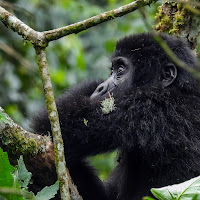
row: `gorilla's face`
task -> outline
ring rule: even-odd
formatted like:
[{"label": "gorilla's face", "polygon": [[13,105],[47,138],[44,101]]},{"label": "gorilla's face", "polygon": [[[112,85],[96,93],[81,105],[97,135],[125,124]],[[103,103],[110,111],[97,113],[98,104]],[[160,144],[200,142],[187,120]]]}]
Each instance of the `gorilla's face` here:
[{"label": "gorilla's face", "polygon": [[[143,87],[155,87],[164,88],[170,86],[175,85],[181,88],[193,88],[197,84],[195,80],[185,71],[184,72],[181,68],[177,68],[176,64],[167,56],[165,52],[155,40],[152,35],[145,35],[141,35],[137,36],[132,35],[121,40],[117,43],[113,56],[110,76],[107,80],[100,84],[91,95],[91,99],[95,99],[100,100],[104,99],[105,97],[109,97],[109,93],[115,97],[123,96],[126,90],[134,90]],[[195,67],[196,65],[196,61],[191,52],[184,42],[176,38],[173,38],[165,35],[161,35],[161,38],[168,44],[171,49],[179,58],[181,60],[185,62],[190,66]]]},{"label": "gorilla's face", "polygon": [[[114,96],[123,96],[124,93],[126,89],[131,89],[129,88],[135,89],[140,86],[136,80],[137,78],[138,80],[138,74],[136,68],[138,68],[138,66],[134,65],[131,61],[131,59],[121,56],[117,56],[112,59],[112,65],[110,69],[110,77],[105,81],[99,85],[98,86],[95,90],[91,96],[91,99],[98,99],[100,100],[104,98],[109,96],[109,94],[107,93],[114,94]],[[139,83],[144,82],[144,86],[146,81],[148,86],[151,81],[156,87],[167,87],[171,85],[173,83],[177,76],[177,70],[176,66],[172,63],[168,63],[164,65],[163,65],[161,70],[158,75],[154,73],[157,73],[152,71],[154,78],[148,77],[139,76],[140,78]]]},{"label": "gorilla's face", "polygon": [[134,70],[134,68],[130,60],[127,58],[119,56],[120,57],[114,57],[112,60],[112,65],[110,69],[110,77],[105,81],[98,86],[91,96],[92,100],[94,98],[103,98],[110,92],[111,94],[114,93],[123,88],[130,87],[132,82]]}]

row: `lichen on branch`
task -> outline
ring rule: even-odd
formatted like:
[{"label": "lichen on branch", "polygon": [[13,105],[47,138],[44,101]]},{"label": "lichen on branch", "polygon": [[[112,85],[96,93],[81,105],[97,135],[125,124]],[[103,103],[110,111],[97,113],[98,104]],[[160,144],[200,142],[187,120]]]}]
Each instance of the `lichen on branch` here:
[{"label": "lichen on branch", "polygon": [[43,85],[43,86],[45,97],[46,106],[48,111],[48,116],[50,121],[53,138],[55,157],[55,162],[57,175],[58,177],[59,185],[61,193],[61,199],[64,200],[70,200],[69,184],[68,184],[71,179],[67,170],[66,165],[64,151],[64,144],[62,138],[58,114],[55,102],[54,95],[51,82],[50,77],[48,70],[47,58],[46,57],[45,49],[44,49],[37,47],[35,48],[36,52],[36,58],[38,65]]},{"label": "lichen on branch", "polygon": [[12,14],[10,13],[6,10],[0,6],[0,19],[6,27],[10,28],[15,32],[16,32],[24,38],[22,39],[29,41],[35,45],[42,46],[46,46],[45,38],[43,33],[42,32],[38,32],[34,30],[20,20]]},{"label": "lichen on branch", "polygon": [[11,153],[13,155],[22,155],[31,157],[38,154],[38,153],[42,153],[46,152],[51,142],[50,137],[38,135],[27,131],[25,130],[17,124],[6,114],[4,110],[0,106],[0,112],[4,114],[5,118],[4,121],[2,118],[0,121],[0,147],[5,146],[7,151]]},{"label": "lichen on branch", "polygon": [[198,47],[198,38],[200,34],[200,26],[199,13],[197,8],[199,7],[198,2],[199,1],[189,1],[184,0],[176,2],[168,1],[163,2],[163,4],[159,7],[158,8],[158,12],[156,16],[157,21],[155,26],[155,30],[158,32],[164,32],[170,34],[172,34],[183,39],[187,41],[191,48],[192,49],[196,51]]}]

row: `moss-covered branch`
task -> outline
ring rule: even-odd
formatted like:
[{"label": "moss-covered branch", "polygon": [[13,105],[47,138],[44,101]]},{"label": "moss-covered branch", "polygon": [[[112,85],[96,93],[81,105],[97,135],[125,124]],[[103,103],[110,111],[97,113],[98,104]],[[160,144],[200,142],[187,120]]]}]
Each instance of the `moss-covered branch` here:
[{"label": "moss-covered branch", "polygon": [[[35,171],[41,171],[41,176],[48,177],[50,178],[46,179],[40,179],[40,183],[45,186],[51,184],[53,184],[56,180],[56,175],[54,172],[55,167],[54,163],[55,163],[54,149],[50,137],[44,136],[29,132],[25,130],[17,124],[13,122],[13,120],[7,115],[2,107],[0,107],[0,147],[2,147],[8,152],[11,157],[10,158],[12,162],[16,160],[20,155],[24,155],[26,165],[29,170],[34,174]],[[71,199],[74,200],[82,200],[82,198],[79,194],[75,185],[73,184],[67,168],[65,172],[69,178],[69,184]],[[45,168],[45,173],[44,171]]]},{"label": "moss-covered branch", "polygon": [[157,23],[156,23],[155,27],[156,31],[160,32],[164,32],[175,35],[175,36],[180,37],[187,41],[190,45],[192,49],[197,49],[198,43],[198,37],[200,34],[200,24],[199,15],[196,15],[195,9],[195,2],[198,2],[196,1],[191,2],[185,1],[179,1],[179,0],[174,2],[170,1],[166,1],[158,8],[158,12],[156,16]]},{"label": "moss-covered branch", "polygon": [[10,28],[15,32],[16,32],[23,37],[24,40],[28,40],[29,41],[35,45],[39,46],[43,46],[46,44],[44,34],[41,33],[34,30],[20,20],[12,14],[10,13],[6,10],[0,6],[0,19],[4,24],[5,26]]},{"label": "moss-covered branch", "polygon": [[120,17],[136,10],[147,5],[149,5],[158,1],[159,0],[136,0],[129,4],[125,5],[113,10],[102,13],[98,15],[77,23],[57,29],[52,30],[44,32],[45,34],[45,38],[49,41],[55,40],[70,34],[77,33],[107,21]]},{"label": "moss-covered branch", "polygon": [[[64,152],[64,144],[62,138],[58,114],[55,102],[52,86],[48,69],[47,61],[46,56],[45,49],[42,49],[37,47],[35,48],[36,52],[36,57],[39,68],[40,73],[42,80],[45,97],[46,107],[47,105],[49,119],[51,124],[51,128],[53,137],[54,148],[55,158],[56,170],[59,182],[61,197],[62,200],[70,200],[69,185],[69,184],[73,185],[67,168],[66,167],[65,157]],[[78,194],[78,191],[75,191],[76,196],[80,198]]]},{"label": "moss-covered branch", "polygon": [[16,156],[21,155],[32,157],[37,154],[47,152],[49,147],[51,143],[50,137],[38,135],[27,131],[15,123],[13,121],[4,111],[0,106],[0,112],[2,117],[2,115],[5,117],[0,119],[0,144],[1,148],[2,146],[6,147],[6,150],[11,153],[11,154]]},{"label": "moss-covered branch", "polygon": [[98,15],[77,23],[73,24],[60,28],[48,31],[42,32],[38,32],[34,30],[20,20],[0,6],[0,19],[5,25],[5,26],[9,27],[20,35],[26,40],[30,41],[35,46],[45,47],[47,46],[49,41],[53,41],[70,34],[77,33],[97,25],[104,22],[120,17],[136,10],[147,5],[149,5],[158,1],[159,0],[137,0],[129,4],[125,5],[113,10],[102,13]]},{"label": "moss-covered branch", "polygon": [[49,120],[50,120],[54,146],[55,158],[56,170],[58,177],[61,195],[61,199],[64,200],[70,200],[70,195],[69,191],[68,178],[66,171],[66,164],[64,154],[64,144],[62,139],[60,126],[59,121],[58,114],[55,102],[54,95],[51,82],[50,77],[48,70],[48,68],[46,56],[45,49],[37,48],[35,48],[36,52],[36,58],[42,80],[45,97],[46,106],[47,106]]}]

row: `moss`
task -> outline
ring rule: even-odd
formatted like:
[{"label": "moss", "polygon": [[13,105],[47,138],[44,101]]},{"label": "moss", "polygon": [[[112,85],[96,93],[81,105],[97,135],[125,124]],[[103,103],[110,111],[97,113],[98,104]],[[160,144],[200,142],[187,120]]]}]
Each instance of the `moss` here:
[{"label": "moss", "polygon": [[41,143],[36,142],[35,138],[27,137],[21,129],[13,126],[9,127],[9,126],[4,129],[3,134],[0,135],[1,137],[1,141],[2,145],[9,146],[9,148],[7,148],[12,154],[19,155],[26,155],[31,156],[35,155],[40,152],[44,152],[43,151],[45,148],[45,141],[42,145],[42,141]]},{"label": "moss", "polygon": [[57,148],[54,148],[54,152],[55,158],[57,158],[59,154],[58,155],[58,151]]},{"label": "moss", "polygon": [[111,98],[108,98],[104,99],[101,103],[101,109],[103,113],[104,114],[108,114],[116,109],[115,102],[114,98],[111,96],[109,97]]},{"label": "moss", "polygon": [[178,3],[166,1],[159,7],[158,8],[158,13],[156,14],[156,18],[157,22],[155,26],[156,31],[161,32],[165,32],[169,34],[173,34],[178,32],[184,25],[184,18],[186,14],[186,12],[185,10],[180,3]]}]

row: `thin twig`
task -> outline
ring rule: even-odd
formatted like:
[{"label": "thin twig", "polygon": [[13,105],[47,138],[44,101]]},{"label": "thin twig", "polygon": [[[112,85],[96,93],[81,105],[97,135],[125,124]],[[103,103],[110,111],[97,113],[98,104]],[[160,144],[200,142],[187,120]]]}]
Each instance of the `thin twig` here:
[{"label": "thin twig", "polygon": [[30,61],[26,59],[11,47],[1,41],[0,42],[0,49],[6,53],[7,54],[11,56],[16,59],[19,63],[22,63],[20,64],[26,68],[26,69],[36,72],[36,68],[30,63],[32,62],[28,62]]}]

